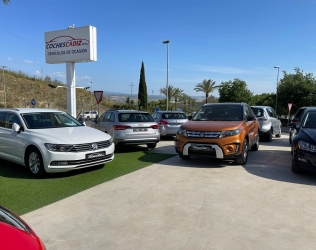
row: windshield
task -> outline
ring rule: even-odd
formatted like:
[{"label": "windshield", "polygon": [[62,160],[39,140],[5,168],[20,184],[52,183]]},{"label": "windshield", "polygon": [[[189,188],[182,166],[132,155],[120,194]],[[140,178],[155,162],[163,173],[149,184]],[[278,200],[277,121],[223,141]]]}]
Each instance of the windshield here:
[{"label": "windshield", "polygon": [[162,115],[162,119],[187,119],[187,116],[183,113],[163,113]]},{"label": "windshield", "polygon": [[221,105],[223,106],[217,105],[213,105],[215,106],[205,106],[201,108],[193,118],[192,120],[195,121],[241,121],[243,116],[242,115],[242,108],[241,106],[237,106]]},{"label": "windshield", "polygon": [[316,112],[307,112],[302,122],[302,127],[307,128],[316,128]]},{"label": "windshield", "polygon": [[154,122],[154,120],[150,114],[148,113],[123,113],[119,114],[119,121],[122,122]]},{"label": "windshield", "polygon": [[52,128],[69,127],[84,126],[74,118],[66,113],[58,112],[43,112],[39,113],[31,113],[21,114],[26,124],[29,129],[41,129]]}]

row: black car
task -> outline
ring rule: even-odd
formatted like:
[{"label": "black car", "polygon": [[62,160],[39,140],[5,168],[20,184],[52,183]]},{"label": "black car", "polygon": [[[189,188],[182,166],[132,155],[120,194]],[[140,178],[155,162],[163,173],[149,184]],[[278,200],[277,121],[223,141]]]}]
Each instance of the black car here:
[{"label": "black car", "polygon": [[[301,116],[303,113],[308,107],[301,107],[296,113],[294,117],[292,119],[290,123],[294,123],[295,124],[300,120]],[[292,144],[292,142],[293,134],[295,130],[295,126],[291,128],[290,126],[289,131],[289,143]]]},{"label": "black car", "polygon": [[292,157],[292,172],[296,173],[300,173],[303,169],[312,171],[316,173],[316,107],[311,108],[306,108],[299,121],[295,123],[290,123],[289,127],[294,129],[291,149]]}]

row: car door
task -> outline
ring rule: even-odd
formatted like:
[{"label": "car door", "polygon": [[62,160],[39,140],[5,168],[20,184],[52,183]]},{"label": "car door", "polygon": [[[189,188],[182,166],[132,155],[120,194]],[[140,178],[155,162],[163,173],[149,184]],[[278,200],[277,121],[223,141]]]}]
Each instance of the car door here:
[{"label": "car door", "polygon": [[280,121],[277,116],[273,109],[270,106],[269,108],[268,106],[267,111],[271,120],[271,122],[273,129],[274,134],[279,134],[280,132]]},{"label": "car door", "polygon": [[109,134],[113,137],[114,136],[113,127],[115,120],[115,116],[114,112],[110,111],[105,112],[105,113],[100,121],[98,121],[99,130],[103,131]]},{"label": "car door", "polygon": [[0,155],[1,157],[5,157],[7,155],[7,151],[6,148],[7,148],[6,144],[7,140],[6,133],[7,128],[5,128],[6,120],[5,120],[7,113],[8,112],[0,112]]},{"label": "car door", "polygon": [[[246,124],[247,122],[248,131],[249,143],[250,147],[256,138],[257,132],[258,134],[258,129],[256,125],[257,121],[256,119],[254,120],[249,120],[247,119]],[[248,118],[250,116],[256,117],[255,116],[251,108],[247,105],[246,104],[244,108],[245,110],[245,114],[247,118]]]},{"label": "car door", "polygon": [[15,132],[12,128],[13,123],[20,125],[18,126],[22,126],[22,124],[21,120],[16,113],[8,112],[5,119],[5,126],[2,130],[1,138],[4,145],[2,153],[3,153],[5,157],[13,161],[18,162],[23,162],[24,155],[23,151],[24,139],[23,140],[24,135],[23,133],[19,133]]}]

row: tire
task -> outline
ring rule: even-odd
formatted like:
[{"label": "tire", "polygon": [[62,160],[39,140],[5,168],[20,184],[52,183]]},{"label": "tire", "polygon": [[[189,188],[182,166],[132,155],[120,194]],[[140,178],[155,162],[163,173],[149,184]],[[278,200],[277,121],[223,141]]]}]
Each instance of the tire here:
[{"label": "tire", "polygon": [[90,119],[89,115],[87,118],[88,122]]},{"label": "tire", "polygon": [[252,147],[251,150],[253,151],[257,151],[259,148],[259,135],[258,138],[257,138],[255,143]]},{"label": "tire", "polygon": [[183,155],[182,153],[178,153],[179,157],[183,160],[189,160],[191,156],[189,155]]},{"label": "tire", "polygon": [[272,130],[271,128],[268,133],[266,135],[266,141],[271,142],[272,140],[272,133],[273,135]]},{"label": "tire", "polygon": [[295,156],[294,150],[292,145],[292,151],[291,149],[292,155],[292,163],[291,168],[292,172],[298,174],[302,172],[301,168],[298,166],[297,165],[295,161],[295,157],[294,154]]},{"label": "tire", "polygon": [[281,126],[279,129],[279,133],[275,135],[278,139],[279,138],[281,137]]},{"label": "tire", "polygon": [[43,162],[42,156],[40,152],[37,148],[33,147],[27,151],[26,164],[31,174],[32,175],[36,177],[41,177],[45,175],[46,173]]},{"label": "tire", "polygon": [[151,143],[147,144],[148,149],[152,149],[156,148],[157,143]]},{"label": "tire", "polygon": [[245,165],[247,163],[248,155],[248,143],[247,139],[245,139],[243,145],[242,154],[237,157],[239,158],[235,159],[235,163],[239,165]]}]

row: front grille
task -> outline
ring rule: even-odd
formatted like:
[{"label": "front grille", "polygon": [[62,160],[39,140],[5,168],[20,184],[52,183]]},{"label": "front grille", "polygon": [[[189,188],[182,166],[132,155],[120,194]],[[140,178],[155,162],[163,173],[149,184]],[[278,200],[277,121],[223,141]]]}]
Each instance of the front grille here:
[{"label": "front grille", "polygon": [[90,159],[86,159],[73,161],[67,161],[68,163],[68,165],[78,165],[87,164],[99,161],[105,161],[110,159],[113,155],[114,154],[109,154],[107,155],[102,157],[98,157]]},{"label": "front grille", "polygon": [[187,136],[189,137],[206,138],[219,138],[219,137],[221,133],[222,132],[216,132],[200,131],[187,131]]},{"label": "front grille", "polygon": [[93,149],[92,145],[95,144],[97,145],[97,150],[104,148],[108,148],[113,143],[108,140],[105,141],[96,142],[81,144],[77,144],[73,145],[72,149],[68,152],[81,152],[94,150],[96,149]]}]

